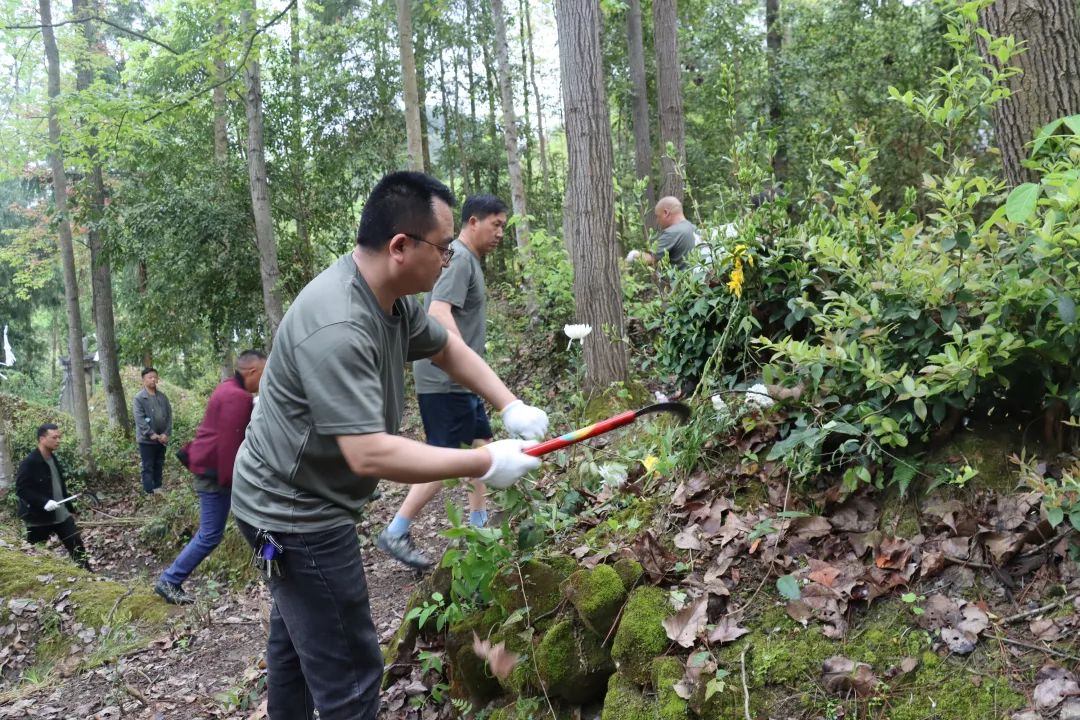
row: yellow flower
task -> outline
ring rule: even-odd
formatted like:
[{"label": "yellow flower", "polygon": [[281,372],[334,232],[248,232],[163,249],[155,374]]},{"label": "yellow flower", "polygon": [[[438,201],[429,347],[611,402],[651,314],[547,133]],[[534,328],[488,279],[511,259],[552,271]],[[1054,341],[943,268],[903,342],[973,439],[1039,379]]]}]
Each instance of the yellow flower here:
[{"label": "yellow flower", "polygon": [[644,467],[647,474],[653,472],[659,461],[657,457],[652,455],[649,455],[641,461]]},{"label": "yellow flower", "polygon": [[742,288],[744,281],[744,276],[743,267],[741,259],[735,258],[735,266],[731,273],[730,279],[726,286],[741,300]]}]

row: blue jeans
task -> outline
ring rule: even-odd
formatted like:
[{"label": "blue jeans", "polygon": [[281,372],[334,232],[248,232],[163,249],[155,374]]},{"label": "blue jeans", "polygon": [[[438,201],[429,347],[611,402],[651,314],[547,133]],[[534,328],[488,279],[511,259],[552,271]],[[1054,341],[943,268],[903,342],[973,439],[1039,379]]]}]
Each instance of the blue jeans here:
[{"label": "blue jeans", "polygon": [[173,562],[161,575],[161,579],[175,585],[181,585],[195,569],[222,541],[231,504],[231,494],[227,488],[222,492],[198,492],[200,507],[200,517],[198,531]]},{"label": "blue jeans", "polygon": [[[284,550],[279,563],[281,572],[265,578],[273,597],[266,657],[268,669],[268,714],[271,720],[310,720],[316,707],[321,720],[375,720],[378,711],[383,659],[371,613],[359,544],[352,524],[314,533],[271,533]],[[237,518],[237,526],[252,547],[258,549],[257,529]]]},{"label": "blue jeans", "polygon": [[166,446],[158,442],[151,443],[138,443],[141,462],[141,478],[144,491],[151,494],[162,485],[163,468],[166,452]]}]

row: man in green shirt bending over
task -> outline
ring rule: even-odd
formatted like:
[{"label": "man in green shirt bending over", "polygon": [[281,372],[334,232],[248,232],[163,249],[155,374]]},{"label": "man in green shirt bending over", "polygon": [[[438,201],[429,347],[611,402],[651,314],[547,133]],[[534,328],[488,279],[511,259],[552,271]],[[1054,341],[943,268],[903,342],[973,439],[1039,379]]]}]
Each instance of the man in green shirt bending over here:
[{"label": "man in green shirt bending over", "polygon": [[253,548],[273,596],[267,652],[269,716],[276,719],[311,718],[317,708],[321,720],[375,720],[384,663],[371,613],[355,524],[357,515],[381,478],[410,485],[458,477],[474,477],[491,487],[508,488],[540,463],[524,452],[527,442],[508,438],[470,449],[440,448],[397,436],[404,405],[404,362],[430,357],[446,374],[502,411],[505,428],[512,434],[539,437],[547,430],[547,413],[519,401],[476,353],[460,338],[429,318],[412,295],[431,290],[452,254],[454,198],[443,183],[418,172],[397,172],[382,178],[364,205],[354,251],[341,257],[300,292],[282,320],[260,384],[260,396],[234,466],[232,504],[238,527]]}]

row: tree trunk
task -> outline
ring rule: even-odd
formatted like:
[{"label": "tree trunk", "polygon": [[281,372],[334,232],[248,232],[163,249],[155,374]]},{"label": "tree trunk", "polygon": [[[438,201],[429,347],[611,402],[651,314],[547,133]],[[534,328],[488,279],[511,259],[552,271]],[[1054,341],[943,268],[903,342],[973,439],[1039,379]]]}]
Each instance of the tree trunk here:
[{"label": "tree trunk", "polygon": [[0,491],[14,484],[15,480],[15,464],[11,455],[10,444],[8,440],[8,430],[0,423]]},{"label": "tree trunk", "polygon": [[415,61],[413,49],[410,0],[396,0],[400,60],[402,67],[403,89],[409,162],[410,169],[423,172],[425,168],[424,163],[421,123]]},{"label": "tree trunk", "polygon": [[[227,161],[228,151],[228,141],[226,95],[224,80],[227,76],[225,61],[221,53],[216,52],[214,62],[214,79],[216,83],[223,83],[216,86],[212,92],[213,121],[214,133],[214,158],[223,171]],[[221,38],[224,34],[224,25],[220,20],[216,25],[215,33]]]},{"label": "tree trunk", "polygon": [[529,76],[536,102],[537,133],[538,139],[544,197],[543,207],[545,227],[550,228],[549,210],[553,200],[551,180],[549,169],[543,121],[543,106],[535,72],[535,61],[530,13],[528,0],[523,0],[525,25],[528,45],[529,69]]},{"label": "tree trunk", "polygon": [[462,151],[466,146],[466,141],[460,109],[459,101],[460,83],[460,59],[456,49],[453,56],[454,76],[454,124],[458,145],[454,152],[454,156],[459,159],[461,168],[463,188],[463,193],[467,198],[471,193],[471,186],[470,169],[467,153]]},{"label": "tree trunk", "polygon": [[304,144],[302,74],[300,51],[300,9],[298,0],[290,9],[290,68],[291,114],[290,161],[294,198],[294,218],[302,264],[303,283],[306,284],[315,274],[314,253],[310,237],[305,182],[306,153]]},{"label": "tree trunk", "polygon": [[600,6],[596,0],[557,0],[556,5],[564,112],[567,143],[568,171],[564,211],[564,235],[568,244],[574,270],[573,284],[577,321],[591,325],[594,332],[584,340],[586,392],[596,392],[628,377],[628,363],[624,342],[622,291],[614,226],[613,152],[600,39]]},{"label": "tree trunk", "polygon": [[[496,88],[497,82],[494,77],[493,64],[486,43],[482,43],[481,48],[485,73],[488,107],[488,114],[487,121],[489,141],[494,149],[498,144],[498,133],[496,119],[497,114],[496,101]],[[499,177],[498,164],[493,164],[488,167],[490,172],[489,185],[489,192],[498,193]]]},{"label": "tree trunk", "polygon": [[[136,287],[140,300],[140,306],[145,307],[145,301],[148,290],[148,277],[145,259],[140,258],[136,265]],[[153,355],[152,348],[148,345],[141,348],[140,352],[142,368],[153,366]]]},{"label": "tree trunk", "polygon": [[421,144],[423,165],[426,170],[431,168],[429,133],[429,123],[427,113],[427,85],[426,68],[427,50],[425,34],[421,31],[417,35],[417,39],[415,51],[415,64],[421,136]]},{"label": "tree trunk", "polygon": [[[88,225],[87,236],[92,268],[92,298],[99,360],[108,416],[111,426],[120,428],[126,433],[130,431],[127,405],[120,376],[115,327],[111,265],[100,220],[104,217],[106,193],[96,143],[86,148],[90,169],[90,185],[88,194],[91,204],[91,221]],[[78,60],[77,81],[77,91],[86,92],[94,81],[94,57],[101,57],[95,23],[89,21],[82,24],[86,48]],[[83,0],[72,0],[73,17],[81,17],[87,14],[87,3]],[[91,138],[97,138],[97,125],[90,127]]]},{"label": "tree trunk", "polygon": [[[993,37],[1013,35],[1018,45],[1022,44],[1028,49],[1015,57],[1015,64],[1024,72],[1007,80],[1012,96],[993,107],[993,120],[1006,180],[1011,187],[1033,180],[1035,175],[1021,164],[1029,156],[1025,146],[1043,125],[1060,117],[1080,113],[1080,27],[1076,0],[997,0],[982,13],[982,24]],[[992,57],[987,62],[996,62]]]},{"label": "tree trunk", "polygon": [[[250,189],[264,305],[268,327],[267,352],[271,348],[283,315],[283,306],[279,293],[278,284],[280,276],[271,210],[271,206],[266,168],[259,51],[254,48],[245,71],[247,86],[245,100],[248,129],[248,165]],[[242,24],[248,28],[252,22],[252,11],[243,11]]]},{"label": "tree trunk", "polygon": [[457,83],[456,74],[452,79],[447,75],[445,64],[445,48],[441,48],[439,52],[439,72],[441,80],[440,98],[443,120],[443,147],[441,155],[448,178],[448,186],[453,190],[455,183],[455,168],[458,164],[456,157],[452,159],[450,157],[453,152],[451,130],[452,132],[447,83],[452,82]]},{"label": "tree trunk", "polygon": [[504,10],[502,0],[491,0],[491,7],[495,30],[498,74],[504,129],[503,133],[508,165],[513,210],[518,222],[514,229],[518,248],[525,248],[529,245],[530,233],[528,219],[528,209],[518,152],[518,142],[506,31]]},{"label": "tree trunk", "polygon": [[772,162],[773,174],[778,181],[785,180],[787,171],[787,158],[782,136],[783,111],[782,80],[780,76],[780,56],[782,48],[782,27],[780,19],[780,0],[766,0],[766,27],[768,82],[768,97],[770,129],[776,134],[777,146]]},{"label": "tree trunk", "polygon": [[643,219],[645,228],[656,228],[653,210],[656,202],[655,189],[652,177],[651,133],[650,128],[648,95],[644,57],[641,9],[640,0],[630,0],[627,14],[628,52],[631,84],[632,120],[635,149],[635,176],[646,181],[645,190],[646,208]]},{"label": "tree trunk", "polygon": [[533,148],[533,140],[530,113],[530,91],[528,69],[528,41],[526,35],[526,25],[523,17],[527,11],[527,0],[519,0],[519,16],[518,20],[519,36],[522,64],[521,86],[522,92],[522,128],[525,149],[524,154],[524,177],[526,197],[534,197]]},{"label": "tree trunk", "polygon": [[41,30],[47,63],[49,104],[48,109],[48,129],[51,148],[48,157],[52,177],[58,236],[58,243],[62,261],[68,324],[68,350],[70,358],[75,421],[79,442],[79,453],[83,463],[90,472],[94,471],[91,453],[92,441],[85,380],[83,369],[83,334],[71,227],[67,202],[67,187],[58,111],[60,92],[60,61],[52,23],[50,0],[39,0]]},{"label": "tree trunk", "polygon": [[[661,162],[661,195],[683,199],[685,163],[685,133],[681,89],[681,76],[678,46],[676,0],[653,0],[654,38],[657,67],[657,80],[660,120]],[[668,144],[672,145],[672,153],[668,152]]]}]

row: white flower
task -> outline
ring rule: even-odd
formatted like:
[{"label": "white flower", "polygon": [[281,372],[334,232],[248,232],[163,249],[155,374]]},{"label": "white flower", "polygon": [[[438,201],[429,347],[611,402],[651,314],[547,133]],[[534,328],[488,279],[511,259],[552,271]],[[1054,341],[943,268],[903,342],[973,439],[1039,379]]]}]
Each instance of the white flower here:
[{"label": "white flower", "polygon": [[714,408],[718,415],[724,416],[730,414],[730,408],[720,395],[719,394],[711,396],[711,401]]},{"label": "white flower", "polygon": [[669,402],[669,397],[665,394],[659,391],[654,391],[654,398],[657,403],[665,403]]},{"label": "white flower", "polygon": [[765,385],[760,383],[752,386],[747,390],[746,397],[746,402],[751,405],[764,409],[773,405],[774,401],[769,394],[768,390]]},{"label": "white flower", "polygon": [[584,341],[582,340],[591,333],[592,327],[587,324],[568,324],[564,326],[564,332],[569,339],[567,349],[569,349],[574,340]]}]

